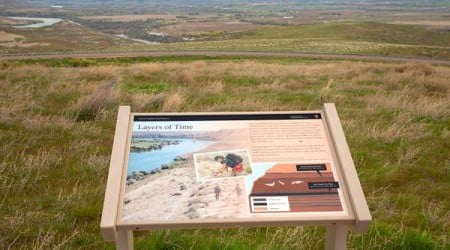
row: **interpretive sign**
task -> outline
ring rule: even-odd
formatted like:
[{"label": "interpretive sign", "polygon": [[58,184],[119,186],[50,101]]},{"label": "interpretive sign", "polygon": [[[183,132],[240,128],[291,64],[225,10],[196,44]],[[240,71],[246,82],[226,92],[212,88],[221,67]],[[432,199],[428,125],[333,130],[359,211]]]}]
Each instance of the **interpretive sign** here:
[{"label": "interpretive sign", "polygon": [[116,240],[118,248],[132,248],[132,230],[244,226],[305,225],[327,225],[327,247],[333,249],[345,247],[345,227],[353,225],[358,233],[366,231],[371,219],[334,105],[325,103],[323,111],[244,113],[131,113],[129,107],[120,107],[110,167],[101,226],[105,240]]}]

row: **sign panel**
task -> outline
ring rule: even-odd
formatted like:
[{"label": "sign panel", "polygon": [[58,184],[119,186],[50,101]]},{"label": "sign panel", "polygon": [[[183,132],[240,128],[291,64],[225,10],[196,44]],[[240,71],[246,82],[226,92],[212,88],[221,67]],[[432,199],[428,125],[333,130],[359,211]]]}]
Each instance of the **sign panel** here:
[{"label": "sign panel", "polygon": [[120,223],[149,225],[160,222],[185,222],[229,220],[258,220],[258,218],[314,218],[318,217],[347,218],[352,214],[347,204],[345,185],[341,179],[322,112],[298,112],[259,114],[250,113],[232,114],[182,114],[166,115],[132,114],[129,128],[129,138],[126,151],[122,196],[118,218]]},{"label": "sign panel", "polygon": [[253,113],[142,113],[131,113],[130,107],[122,105],[119,109],[100,225],[104,240],[115,241],[118,249],[132,249],[133,230],[181,228],[202,228],[248,226],[318,225],[326,225],[326,249],[345,249],[346,227],[351,225],[356,233],[366,233],[372,219],[366,202],[335,106],[329,103],[320,111]]}]

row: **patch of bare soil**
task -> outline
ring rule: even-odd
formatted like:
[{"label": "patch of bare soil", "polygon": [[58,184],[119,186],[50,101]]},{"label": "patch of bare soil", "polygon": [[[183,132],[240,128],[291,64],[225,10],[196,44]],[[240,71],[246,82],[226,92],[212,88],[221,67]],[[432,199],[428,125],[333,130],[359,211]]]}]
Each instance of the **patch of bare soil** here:
[{"label": "patch of bare soil", "polygon": [[258,28],[262,26],[248,22],[230,21],[215,21],[213,22],[209,21],[207,22],[184,22],[172,25],[166,26],[161,28],[161,32],[166,33],[172,36],[200,35],[203,33],[220,32],[230,32],[228,33],[245,31]]}]

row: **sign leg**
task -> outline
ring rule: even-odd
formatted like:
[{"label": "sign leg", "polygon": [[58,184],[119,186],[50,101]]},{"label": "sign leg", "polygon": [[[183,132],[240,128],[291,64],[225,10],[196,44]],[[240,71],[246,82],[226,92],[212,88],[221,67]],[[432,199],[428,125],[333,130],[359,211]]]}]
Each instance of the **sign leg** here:
[{"label": "sign leg", "polygon": [[116,249],[121,250],[133,250],[133,231],[129,231],[119,230],[118,233],[116,243]]},{"label": "sign leg", "polygon": [[347,229],[346,225],[336,224],[331,224],[333,225],[328,225],[326,229],[326,242],[325,249],[328,250],[345,250],[346,248]]}]

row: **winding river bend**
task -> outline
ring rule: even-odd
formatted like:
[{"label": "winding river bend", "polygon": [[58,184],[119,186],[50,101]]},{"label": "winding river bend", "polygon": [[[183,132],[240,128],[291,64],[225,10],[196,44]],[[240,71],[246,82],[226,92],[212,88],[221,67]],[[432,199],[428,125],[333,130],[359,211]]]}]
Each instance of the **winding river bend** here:
[{"label": "winding river bend", "polygon": [[62,21],[62,19],[58,18],[45,18],[25,17],[6,17],[8,18],[18,20],[27,20],[36,22],[37,23],[22,25],[17,25],[13,27],[15,28],[40,28],[49,26],[53,25]]}]

